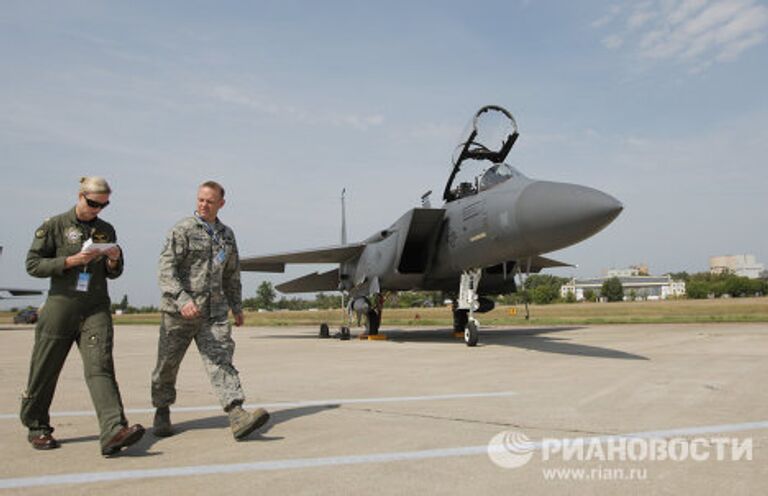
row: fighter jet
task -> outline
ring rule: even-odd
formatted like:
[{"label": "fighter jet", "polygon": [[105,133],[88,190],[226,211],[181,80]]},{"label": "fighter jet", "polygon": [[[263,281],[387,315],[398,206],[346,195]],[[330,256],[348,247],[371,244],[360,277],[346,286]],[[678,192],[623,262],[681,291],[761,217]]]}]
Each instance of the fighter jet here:
[{"label": "fighter jet", "polygon": [[[359,242],[347,244],[344,226],[340,245],[241,259],[241,268],[246,271],[283,272],[288,263],[339,263],[338,268],[322,273],[317,272],[277,285],[276,289],[284,293],[339,291],[348,297],[349,309],[364,317],[367,334],[376,335],[380,326],[385,292],[412,290],[442,291],[452,299],[454,331],[462,333],[467,346],[475,346],[479,340],[477,313],[491,311],[495,302],[487,296],[516,292],[515,274],[535,273],[545,268],[570,265],[541,255],[570,246],[594,235],[613,221],[624,208],[613,196],[585,186],[532,179],[504,161],[519,137],[517,124],[510,112],[501,107],[492,105],[481,108],[471,120],[453,156],[451,171],[443,193],[443,207],[431,208],[427,192],[422,198],[422,206],[408,211],[390,226]],[[320,337],[329,337],[329,327],[323,323],[320,330]],[[342,339],[349,339],[349,327],[343,326],[340,333]]]}]

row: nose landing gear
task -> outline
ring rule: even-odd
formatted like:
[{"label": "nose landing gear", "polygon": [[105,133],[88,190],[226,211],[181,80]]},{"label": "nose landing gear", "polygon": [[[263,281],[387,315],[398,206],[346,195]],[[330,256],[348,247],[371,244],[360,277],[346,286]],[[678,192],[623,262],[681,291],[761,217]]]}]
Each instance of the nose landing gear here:
[{"label": "nose landing gear", "polygon": [[469,269],[462,273],[460,281],[459,295],[454,312],[454,331],[464,333],[464,340],[466,345],[472,347],[477,345],[479,338],[479,322],[474,317],[474,312],[479,306],[477,290],[482,273],[482,269]]}]

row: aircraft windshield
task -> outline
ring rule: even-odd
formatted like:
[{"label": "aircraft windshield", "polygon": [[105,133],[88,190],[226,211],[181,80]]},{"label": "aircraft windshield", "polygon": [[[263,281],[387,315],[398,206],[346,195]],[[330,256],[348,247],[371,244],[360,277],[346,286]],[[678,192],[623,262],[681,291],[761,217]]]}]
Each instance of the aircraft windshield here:
[{"label": "aircraft windshield", "polygon": [[510,166],[504,163],[496,164],[485,172],[479,180],[478,185],[478,191],[483,191],[508,180],[516,175],[516,171]]}]

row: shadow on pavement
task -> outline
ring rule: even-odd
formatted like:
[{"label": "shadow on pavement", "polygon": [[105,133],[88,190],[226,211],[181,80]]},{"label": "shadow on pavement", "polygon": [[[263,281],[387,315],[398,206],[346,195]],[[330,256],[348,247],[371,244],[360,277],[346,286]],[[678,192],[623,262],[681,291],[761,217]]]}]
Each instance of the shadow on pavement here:
[{"label": "shadow on pavement", "polygon": [[32,324],[2,324],[0,327],[0,331],[34,331],[36,325]]},{"label": "shadow on pavement", "polygon": [[[608,348],[576,343],[573,339],[549,335],[563,332],[584,329],[584,326],[559,326],[557,327],[533,328],[480,329],[480,338],[479,347],[491,345],[514,347],[542,352],[579,356],[613,359],[640,360],[648,360],[647,357]],[[420,342],[448,343],[453,341],[457,345],[463,345],[463,339],[454,337],[452,329],[440,328],[442,329],[421,329],[413,330],[391,329],[381,329],[381,333],[387,335],[387,341],[397,343]],[[308,331],[300,334],[294,332],[283,334],[262,335],[254,338],[293,339],[319,339],[316,335]],[[351,340],[356,340],[362,331],[353,329]]]},{"label": "shadow on pavement", "polygon": [[[148,449],[155,443],[149,439],[154,437],[148,428],[141,440],[116,454],[105,457],[109,459],[125,457],[144,457],[161,455],[161,453],[157,452],[149,452]],[[95,449],[99,449],[99,435],[89,435],[69,438],[59,438],[62,447],[71,444],[87,442],[94,442]]]},{"label": "shadow on pavement", "polygon": [[[268,437],[263,435],[267,433],[276,425],[301,417],[316,414],[328,410],[339,408],[339,405],[319,405],[321,406],[298,407],[275,411],[270,411],[270,418],[267,424],[256,433],[240,442],[257,441],[274,441],[284,439],[281,437]],[[230,424],[227,416],[223,414],[209,417],[173,423],[175,432],[174,436],[184,435],[185,432],[200,429],[227,429],[226,436],[231,436],[228,430]],[[147,442],[147,449],[155,443],[163,439],[156,437],[153,433],[150,425],[148,431],[144,438],[136,445]],[[171,407],[171,415],[173,420],[173,410]]]}]

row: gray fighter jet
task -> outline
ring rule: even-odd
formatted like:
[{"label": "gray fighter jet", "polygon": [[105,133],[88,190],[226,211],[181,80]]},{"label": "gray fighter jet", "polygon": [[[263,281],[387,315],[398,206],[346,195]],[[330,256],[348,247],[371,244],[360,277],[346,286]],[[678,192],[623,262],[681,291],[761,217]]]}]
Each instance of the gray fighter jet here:
[{"label": "gray fighter jet", "polygon": [[[339,263],[338,268],[322,273],[316,272],[276,286],[283,293],[339,291],[348,296],[349,310],[365,317],[366,331],[372,335],[378,333],[383,309],[383,292],[410,290],[444,291],[453,301],[454,331],[463,332],[466,345],[473,346],[478,342],[478,322],[473,314],[491,310],[495,305],[488,295],[516,292],[515,274],[539,272],[543,268],[570,265],[541,256],[546,253],[568,247],[599,232],[617,217],[624,207],[618,200],[598,190],[579,185],[531,179],[504,162],[519,135],[516,122],[508,111],[498,106],[487,106],[480,109],[471,120],[453,157],[451,172],[443,193],[444,205],[440,208],[429,207],[428,192],[422,199],[422,207],[411,209],[390,226],[357,243],[347,243],[344,226],[341,245],[263,256],[242,258],[241,266],[244,271],[282,272],[288,263]],[[322,324],[320,337],[329,337],[328,325]],[[349,338],[349,327],[341,327],[340,338]]]}]

